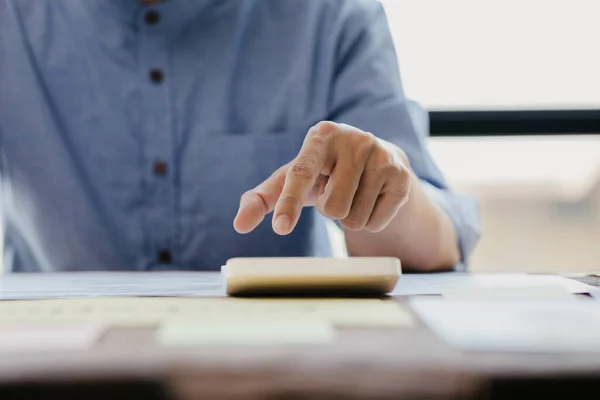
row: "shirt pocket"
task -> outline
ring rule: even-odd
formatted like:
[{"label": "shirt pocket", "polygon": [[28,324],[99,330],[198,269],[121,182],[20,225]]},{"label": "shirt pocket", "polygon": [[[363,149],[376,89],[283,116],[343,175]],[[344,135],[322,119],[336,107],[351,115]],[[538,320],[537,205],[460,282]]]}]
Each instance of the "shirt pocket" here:
[{"label": "shirt pocket", "polygon": [[240,196],[266,179],[276,170],[293,159],[299,152],[308,128],[299,128],[282,131],[270,132],[211,132],[190,138],[181,158],[181,181],[182,192],[181,201],[182,211],[192,210],[203,205],[218,210],[218,214],[229,219],[237,212]]}]

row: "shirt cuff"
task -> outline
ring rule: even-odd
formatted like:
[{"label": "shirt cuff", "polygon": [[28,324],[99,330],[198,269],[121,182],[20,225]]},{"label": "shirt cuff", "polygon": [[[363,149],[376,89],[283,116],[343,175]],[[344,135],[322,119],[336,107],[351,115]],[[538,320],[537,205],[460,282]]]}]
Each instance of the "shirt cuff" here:
[{"label": "shirt cuff", "polygon": [[426,181],[421,180],[422,184],[429,196],[450,218],[454,227],[458,237],[461,256],[461,260],[454,268],[455,271],[466,271],[469,267],[469,258],[481,235],[480,228],[479,203],[475,197],[456,194],[451,192],[446,189],[441,189]]}]

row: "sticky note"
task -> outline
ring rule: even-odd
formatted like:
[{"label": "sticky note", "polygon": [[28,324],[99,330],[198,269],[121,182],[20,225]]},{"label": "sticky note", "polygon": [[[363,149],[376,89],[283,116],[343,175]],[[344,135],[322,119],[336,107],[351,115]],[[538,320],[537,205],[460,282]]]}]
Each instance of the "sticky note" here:
[{"label": "sticky note", "polygon": [[372,299],[252,299],[236,300],[232,299],[231,302],[238,301],[244,301],[239,305],[264,312],[283,314],[298,313],[309,315],[329,321],[336,326],[343,327],[377,327],[381,328],[410,326],[415,322],[412,314],[398,302],[392,299],[386,300]]},{"label": "sticky note", "polygon": [[55,325],[33,324],[19,325],[3,326],[0,330],[0,353],[16,353],[50,351],[62,351],[85,350],[93,347],[103,334],[106,328],[100,325],[84,324],[63,324]]},{"label": "sticky note", "polygon": [[445,299],[450,300],[495,301],[541,300],[564,301],[576,301],[577,299],[568,291],[564,287],[557,285],[549,285],[545,286],[501,287],[475,288],[459,288],[446,290],[442,295]]},{"label": "sticky note", "polygon": [[0,302],[0,325],[32,322],[43,323],[71,323],[80,322],[101,323],[114,326],[156,326],[169,321],[201,322],[210,318],[231,316],[236,318],[254,316],[274,319],[294,316],[295,318],[312,317],[327,321],[337,326],[394,327],[411,325],[413,321],[412,315],[398,303],[392,300],[366,299],[266,299],[206,298],[88,298],[76,299],[35,300]]},{"label": "sticky note", "polygon": [[87,298],[81,299],[33,300],[0,302],[0,326],[7,325],[35,323],[42,324],[54,324],[99,323],[107,325],[130,326],[137,326],[156,325],[168,314],[164,306],[160,304],[159,299],[138,299],[134,298],[122,299]]},{"label": "sticky note", "polygon": [[239,318],[226,317],[208,319],[201,322],[171,321],[164,324],[159,328],[156,334],[156,339],[159,345],[167,347],[215,345],[316,345],[329,344],[334,340],[335,334],[334,326],[326,321],[312,318],[294,318],[274,319],[263,317],[243,317]]}]

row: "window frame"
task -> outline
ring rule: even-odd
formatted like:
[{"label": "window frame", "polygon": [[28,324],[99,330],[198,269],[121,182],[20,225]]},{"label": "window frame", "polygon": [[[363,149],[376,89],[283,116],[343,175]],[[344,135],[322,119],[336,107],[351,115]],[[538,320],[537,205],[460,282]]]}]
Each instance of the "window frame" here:
[{"label": "window frame", "polygon": [[565,135],[600,134],[600,110],[594,109],[583,110],[498,110],[472,111],[468,110],[462,111],[429,111],[430,123],[430,136],[435,137],[462,136],[476,136]]}]

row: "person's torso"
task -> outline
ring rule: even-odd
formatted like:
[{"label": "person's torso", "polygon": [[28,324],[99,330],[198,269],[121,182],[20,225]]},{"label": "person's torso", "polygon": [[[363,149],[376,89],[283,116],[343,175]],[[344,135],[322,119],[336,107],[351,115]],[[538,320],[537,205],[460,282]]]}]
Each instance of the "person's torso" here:
[{"label": "person's torso", "polygon": [[142,6],[134,0],[55,1],[0,0],[0,139],[3,206],[5,223],[5,267],[12,271],[111,269],[217,269],[231,256],[327,255],[329,247],[323,222],[312,209],[305,209],[297,230],[285,238],[273,234],[269,217],[250,235],[238,235],[232,227],[241,194],[267,178],[274,170],[295,156],[310,125],[327,118],[329,90],[335,67],[335,35],[331,35],[328,15],[336,11],[322,0],[206,0],[190,1],[172,0],[153,6]]}]

